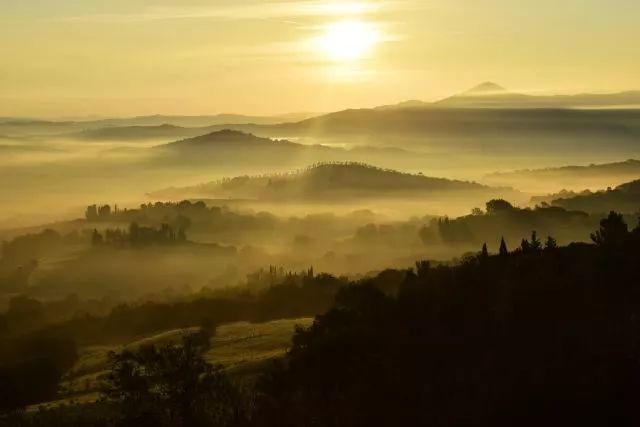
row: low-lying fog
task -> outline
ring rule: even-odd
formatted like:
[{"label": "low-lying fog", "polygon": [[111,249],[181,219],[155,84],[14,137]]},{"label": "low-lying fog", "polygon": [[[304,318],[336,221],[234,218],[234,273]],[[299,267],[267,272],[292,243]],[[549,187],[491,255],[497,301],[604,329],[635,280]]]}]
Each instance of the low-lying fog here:
[{"label": "low-lying fog", "polygon": [[[291,272],[313,267],[317,270],[357,277],[385,267],[405,267],[420,259],[449,260],[477,250],[486,242],[490,251],[497,251],[501,236],[512,247],[535,229],[542,238],[552,234],[560,243],[588,240],[606,207],[597,201],[583,200],[576,206],[589,206],[588,213],[565,209],[574,202],[554,202],[589,190],[612,188],[640,177],[640,162],[624,160],[635,156],[634,148],[624,144],[613,150],[598,149],[592,140],[584,150],[576,150],[573,142],[555,151],[548,150],[552,140],[520,138],[509,143],[502,137],[480,136],[475,140],[413,135],[322,135],[280,133],[288,138],[268,138],[238,130],[209,129],[203,134],[192,128],[153,127],[154,137],[147,137],[148,127],[114,128],[82,132],[77,127],[54,134],[22,124],[0,130],[14,134],[0,138],[0,197],[4,204],[0,217],[0,240],[5,241],[0,260],[0,293],[5,297],[25,292],[40,298],[57,298],[72,294],[88,298],[121,300],[153,295],[159,296],[237,285],[249,275],[273,265]],[[622,207],[634,206],[625,188],[606,197],[619,199]],[[487,201],[504,198],[514,205],[491,205]],[[180,136],[157,136],[169,132]]]}]

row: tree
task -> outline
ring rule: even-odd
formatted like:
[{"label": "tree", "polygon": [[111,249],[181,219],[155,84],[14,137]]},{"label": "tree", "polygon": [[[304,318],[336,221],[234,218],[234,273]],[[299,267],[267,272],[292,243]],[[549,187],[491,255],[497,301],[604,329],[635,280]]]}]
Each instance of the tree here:
[{"label": "tree", "polygon": [[493,199],[486,203],[486,210],[488,214],[496,214],[511,211],[515,209],[512,204],[507,201],[503,199]]},{"label": "tree", "polygon": [[476,207],[477,208],[473,208],[471,212],[471,215],[476,216],[480,216],[484,214],[484,213],[481,209]]},{"label": "tree", "polygon": [[628,227],[624,220],[623,215],[615,212],[611,211],[608,216],[600,221],[600,226],[599,230],[591,234],[591,238],[594,243],[599,246],[618,246],[624,243],[628,239],[629,235]]},{"label": "tree", "polygon": [[92,221],[97,219],[98,217],[98,212],[97,207],[95,204],[87,207],[85,211],[85,216],[87,220]]},{"label": "tree", "polygon": [[430,261],[426,261],[422,260],[424,261],[418,261],[415,263],[417,276],[421,278],[427,276],[429,271],[431,267]]},{"label": "tree", "polygon": [[489,257],[489,255],[487,245],[485,242],[482,247],[480,258],[482,261],[486,261]]},{"label": "tree", "polygon": [[534,230],[531,237],[530,248],[532,252],[540,252],[542,249],[542,243],[537,237],[537,232]]},{"label": "tree", "polygon": [[110,216],[111,214],[111,207],[108,205],[104,205],[98,208],[98,216],[102,218],[105,218]]},{"label": "tree", "polygon": [[501,239],[501,241],[499,251],[500,256],[505,256],[509,254],[508,249],[503,236]]},{"label": "tree", "polygon": [[521,242],[520,249],[522,253],[527,254],[531,252],[532,247],[530,243],[527,239],[523,238]]},{"label": "tree", "polygon": [[552,236],[548,236],[544,246],[545,251],[550,251],[554,250],[558,248],[557,241]]},{"label": "tree", "polygon": [[233,386],[220,366],[213,366],[204,359],[204,355],[209,348],[209,335],[205,330],[185,336],[181,345],[169,344],[159,347],[153,345],[143,347],[136,351],[126,350],[120,354],[110,353],[111,371],[107,377],[106,398],[118,404],[121,409],[125,424],[134,423],[145,425],[188,427],[202,425],[225,426],[237,421],[241,401],[239,391]]}]

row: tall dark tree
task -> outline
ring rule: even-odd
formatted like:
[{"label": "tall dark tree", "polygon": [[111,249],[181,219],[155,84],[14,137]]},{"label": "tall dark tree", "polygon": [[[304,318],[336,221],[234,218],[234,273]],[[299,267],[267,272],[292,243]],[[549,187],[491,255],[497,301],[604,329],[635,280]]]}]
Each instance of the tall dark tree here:
[{"label": "tall dark tree", "polygon": [[87,220],[92,221],[97,219],[98,217],[98,209],[96,205],[95,204],[87,207],[85,212],[85,216]]},{"label": "tall dark tree", "polygon": [[509,254],[508,249],[503,236],[501,239],[501,241],[499,251],[500,256],[505,256]]},{"label": "tall dark tree", "polygon": [[482,247],[481,253],[480,257],[482,261],[486,261],[489,257],[489,255],[487,245],[485,242]]}]

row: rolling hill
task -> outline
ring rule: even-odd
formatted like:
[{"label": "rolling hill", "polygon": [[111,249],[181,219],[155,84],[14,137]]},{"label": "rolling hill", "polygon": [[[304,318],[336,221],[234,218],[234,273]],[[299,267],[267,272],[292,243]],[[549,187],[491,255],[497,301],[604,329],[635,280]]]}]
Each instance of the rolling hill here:
[{"label": "rolling hill", "polygon": [[[566,209],[582,211],[595,214],[603,214],[613,210],[637,217],[640,212],[640,179],[625,183],[614,188],[609,188],[596,192],[586,191],[580,194],[565,198],[559,198],[552,201],[550,205],[562,207]],[[636,226],[633,222],[632,226]]]},{"label": "rolling hill", "polygon": [[185,152],[202,151],[226,149],[251,149],[274,148],[282,148],[298,150],[310,147],[284,140],[278,140],[259,137],[251,134],[228,129],[208,133],[204,135],[189,138],[166,144],[156,147],[158,149]]},{"label": "rolling hill", "polygon": [[160,125],[140,126],[106,127],[81,131],[70,136],[76,138],[91,141],[115,141],[147,139],[163,139],[176,138],[201,135],[207,131],[200,128],[187,128],[164,123]]},{"label": "rolling hill", "polygon": [[538,188],[552,188],[577,191],[588,189],[598,189],[609,186],[614,187],[628,181],[640,178],[640,160],[628,159],[627,161],[584,165],[575,165],[552,168],[518,170],[514,171],[493,173],[485,176],[482,181],[491,185],[508,185],[520,188],[530,188],[534,190]]},{"label": "rolling hill", "polygon": [[413,195],[422,195],[485,194],[499,190],[472,182],[461,181],[430,177],[417,174],[409,174],[359,163],[320,163],[303,170],[299,170],[286,174],[275,174],[259,176],[241,176],[183,188],[173,188],[154,193],[153,197],[178,197],[195,196],[244,198],[258,200],[276,200],[287,199],[314,200],[362,198],[398,198]]}]

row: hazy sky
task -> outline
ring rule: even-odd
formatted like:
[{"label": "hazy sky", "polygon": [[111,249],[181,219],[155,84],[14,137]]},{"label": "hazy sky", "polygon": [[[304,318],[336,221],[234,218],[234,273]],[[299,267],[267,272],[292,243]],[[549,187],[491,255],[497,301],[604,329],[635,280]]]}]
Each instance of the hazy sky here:
[{"label": "hazy sky", "polygon": [[640,89],[640,0],[401,0],[377,1],[283,0],[0,0],[0,116],[58,116],[164,114],[203,114],[227,112],[262,114],[309,111],[317,112],[390,103],[408,99],[432,100],[490,79],[514,90],[546,93]]}]

